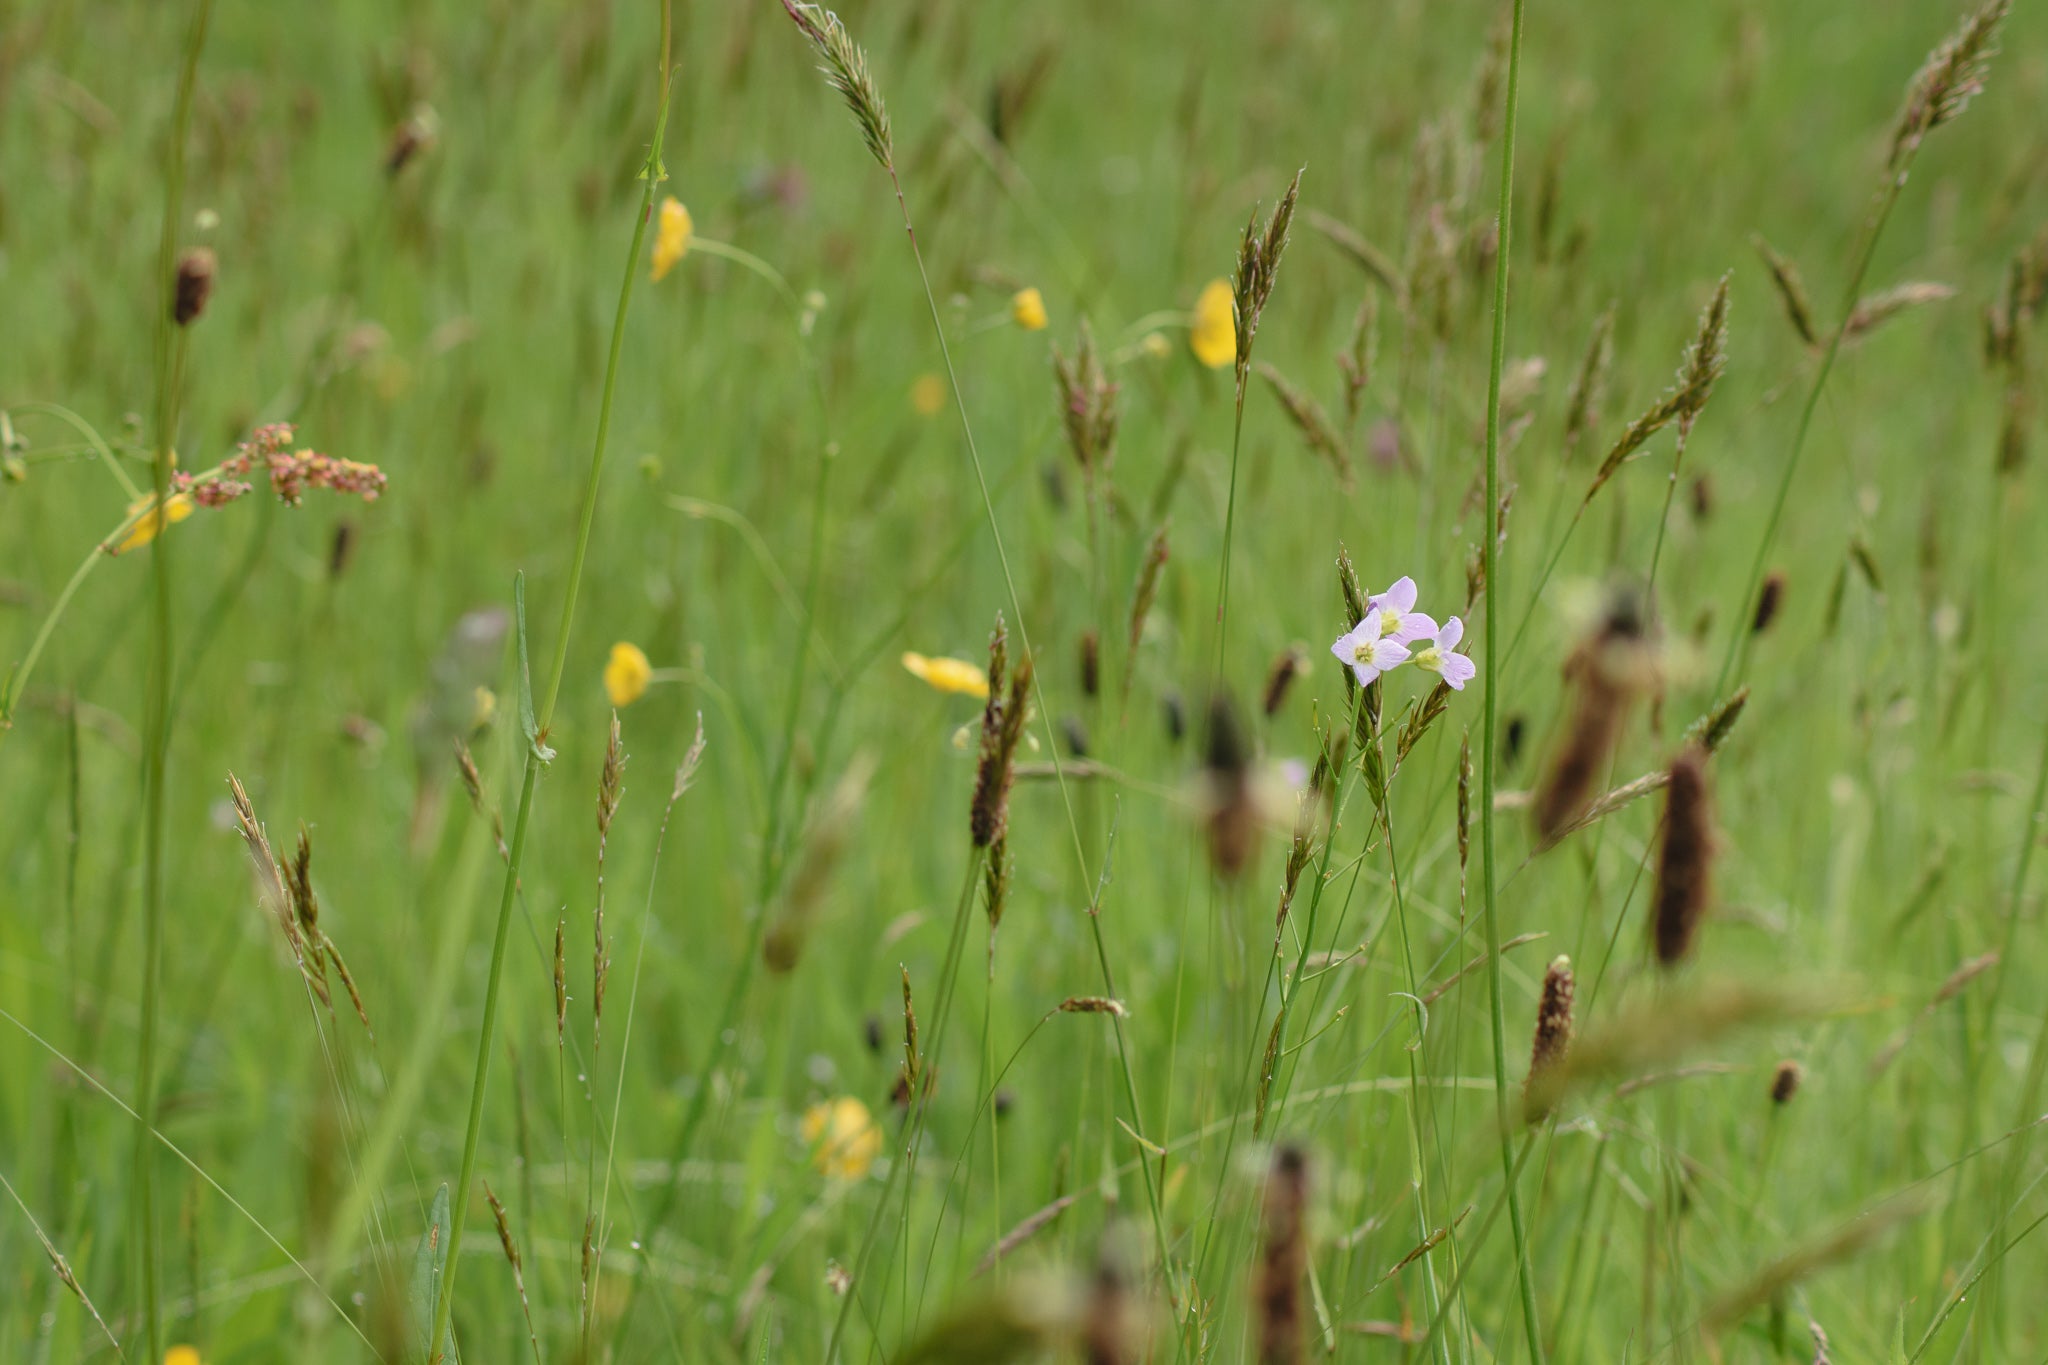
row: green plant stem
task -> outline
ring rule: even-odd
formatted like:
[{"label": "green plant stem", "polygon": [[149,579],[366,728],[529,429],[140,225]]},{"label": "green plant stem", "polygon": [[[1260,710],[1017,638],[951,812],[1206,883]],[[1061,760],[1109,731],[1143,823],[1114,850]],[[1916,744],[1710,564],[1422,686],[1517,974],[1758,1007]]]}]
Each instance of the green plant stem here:
[{"label": "green plant stem", "polygon": [[1500,938],[1496,897],[1496,848],[1495,829],[1496,741],[1500,661],[1497,654],[1498,616],[1492,599],[1498,583],[1498,538],[1490,524],[1499,502],[1500,395],[1505,358],[1514,157],[1525,0],[1513,0],[1498,190],[1498,247],[1496,251],[1491,348],[1486,419],[1486,535],[1483,542],[1488,598],[1485,622],[1485,643],[1481,802],[1482,904],[1487,950],[1496,1122],[1516,1259],[1524,1331],[1533,1365],[1542,1365],[1544,1357],[1528,1249],[1528,1239],[1517,1186],[1517,1170],[1509,1113]]},{"label": "green plant stem", "polygon": [[512,911],[539,767],[566,669],[580,585],[584,570],[605,460],[611,415],[630,302],[641,267],[641,253],[657,187],[664,176],[661,154],[671,91],[671,70],[667,64],[669,25],[667,0],[662,1],[663,62],[660,99],[655,129],[643,173],[643,189],[618,300],[610,342],[591,461],[584,480],[577,538],[566,588],[551,676],[537,717],[538,735],[529,738],[522,789],[498,912],[472,1084],[465,1137],[446,1252],[446,1267],[438,1294],[426,1357],[429,1365],[438,1365],[452,1314],[460,1248],[472,1181],[494,1042],[496,1014]]},{"label": "green plant stem", "polygon": [[162,1359],[162,1273],[157,1236],[155,1157],[151,1136],[156,1121],[157,1049],[162,970],[165,881],[166,778],[172,669],[170,565],[165,511],[169,490],[187,333],[173,319],[178,227],[182,214],[186,147],[198,64],[210,18],[211,0],[198,0],[184,50],[166,158],[164,202],[156,271],[148,295],[155,317],[155,439],[152,464],[154,499],[146,514],[157,516],[157,532],[152,541],[152,602],[143,755],[145,826],[143,906],[143,958],[135,1108],[138,1115],[133,1167],[137,1181],[145,1336],[151,1362]]},{"label": "green plant stem", "polygon": [[1912,156],[1895,172],[1889,171],[1843,296],[1840,320],[1832,332],[1805,398],[1790,449],[1783,463],[1776,492],[1734,619],[1730,623],[1730,641],[1712,691],[1713,696],[1724,695],[1731,677],[1741,672],[1753,634],[1747,627],[1752,618],[1758,592],[1821,395],[1846,336],[1853,311],[1882,233],[1908,175]]}]

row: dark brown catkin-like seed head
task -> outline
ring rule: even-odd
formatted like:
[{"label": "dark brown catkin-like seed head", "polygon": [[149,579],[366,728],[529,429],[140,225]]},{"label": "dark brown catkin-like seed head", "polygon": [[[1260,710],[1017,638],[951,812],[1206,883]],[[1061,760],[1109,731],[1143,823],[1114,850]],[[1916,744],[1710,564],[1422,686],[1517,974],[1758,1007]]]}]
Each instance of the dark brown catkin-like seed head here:
[{"label": "dark brown catkin-like seed head", "polygon": [[1263,714],[1270,718],[1281,708],[1293,682],[1306,665],[1306,654],[1298,645],[1281,652],[1270,668],[1262,700]]},{"label": "dark brown catkin-like seed head", "polygon": [[1772,571],[1764,580],[1760,588],[1752,623],[1752,634],[1761,634],[1772,624],[1781,609],[1786,587],[1786,577],[1782,571]]},{"label": "dark brown catkin-like seed head", "polygon": [[1796,1060],[1786,1059],[1779,1062],[1775,1068],[1769,1093],[1773,1103],[1780,1106],[1789,1102],[1796,1094],[1803,1077],[1803,1070]]},{"label": "dark brown catkin-like seed head", "polygon": [[1083,633],[1080,639],[1080,679],[1084,695],[1093,698],[1099,695],[1100,685],[1100,656],[1099,637],[1093,629]]},{"label": "dark brown catkin-like seed head", "polygon": [[1560,955],[1552,961],[1545,974],[1533,1038],[1531,1063],[1524,1094],[1524,1116],[1526,1122],[1534,1123],[1547,1116],[1554,1106],[1557,1072],[1568,1052],[1573,1033],[1574,975],[1569,956]]},{"label": "dark brown catkin-like seed head", "polygon": [[217,267],[216,256],[209,248],[197,247],[186,251],[179,259],[176,266],[172,315],[177,326],[186,327],[199,317],[207,305],[213,288]]},{"label": "dark brown catkin-like seed head", "polygon": [[1304,1152],[1293,1145],[1282,1145],[1275,1152],[1264,1198],[1264,1234],[1252,1293],[1260,1365],[1297,1365],[1303,1358],[1304,1317],[1300,1286],[1307,1266],[1307,1210],[1308,1162]]},{"label": "dark brown catkin-like seed head", "polygon": [[1677,966],[1689,953],[1710,897],[1714,837],[1704,750],[1689,746],[1672,762],[1666,793],[1663,834],[1652,901],[1654,946],[1658,963],[1667,968]]},{"label": "dark brown catkin-like seed head", "polygon": [[1251,750],[1235,705],[1221,692],[1212,699],[1205,738],[1205,772],[1209,846],[1213,868],[1225,881],[1233,881],[1242,873],[1254,849],[1257,830],[1257,810],[1250,778]]}]

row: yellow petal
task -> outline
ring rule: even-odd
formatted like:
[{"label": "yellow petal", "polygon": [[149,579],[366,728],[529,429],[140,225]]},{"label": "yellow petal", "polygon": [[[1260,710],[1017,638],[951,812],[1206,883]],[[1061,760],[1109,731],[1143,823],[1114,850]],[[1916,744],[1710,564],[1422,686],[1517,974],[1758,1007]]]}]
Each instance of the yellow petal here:
[{"label": "yellow petal", "polygon": [[820,1173],[840,1180],[857,1180],[866,1174],[882,1150],[883,1137],[865,1105],[856,1098],[842,1096],[813,1106],[805,1114],[801,1127],[806,1143],[812,1148],[812,1163]]},{"label": "yellow petal", "polygon": [[613,646],[603,674],[604,685],[613,707],[625,707],[639,699],[646,691],[652,676],[652,669],[646,653],[630,642],[619,642]]},{"label": "yellow petal", "polygon": [[1021,328],[1028,331],[1042,330],[1047,326],[1048,318],[1041,292],[1035,287],[1027,287],[1014,294],[1011,301],[1011,315],[1016,324]]},{"label": "yellow petal", "polygon": [[1237,341],[1232,287],[1225,279],[1217,278],[1205,286],[1196,302],[1190,334],[1190,348],[1204,366],[1218,368],[1232,363],[1236,357]]},{"label": "yellow petal", "polygon": [[906,652],[901,656],[905,669],[936,690],[985,698],[989,689],[987,675],[983,669],[968,661],[945,657],[929,657],[913,652]]},{"label": "yellow petal", "polygon": [[922,416],[932,416],[941,411],[945,402],[946,392],[944,383],[938,375],[930,373],[918,375],[911,388],[910,397],[912,406],[915,412]]},{"label": "yellow petal", "polygon": [[653,248],[651,278],[660,281],[687,252],[693,229],[693,221],[687,208],[672,195],[664,199],[659,210],[657,237]]},{"label": "yellow petal", "polygon": [[165,1353],[163,1365],[202,1365],[201,1355],[195,1347],[185,1344],[171,1346]]},{"label": "yellow petal", "polygon": [[113,551],[115,555],[142,546],[153,540],[166,525],[174,525],[190,516],[195,509],[195,505],[189,494],[179,493],[171,496],[160,511],[150,508],[154,498],[147,496],[130,505],[128,510],[130,517],[144,512]]}]

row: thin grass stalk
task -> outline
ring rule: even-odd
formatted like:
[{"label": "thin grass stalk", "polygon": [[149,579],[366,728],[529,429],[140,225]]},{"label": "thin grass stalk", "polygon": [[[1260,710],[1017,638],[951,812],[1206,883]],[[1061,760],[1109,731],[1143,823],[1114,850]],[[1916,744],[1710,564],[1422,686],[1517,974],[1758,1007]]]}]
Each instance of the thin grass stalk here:
[{"label": "thin grass stalk", "polygon": [[149,296],[155,313],[155,443],[152,466],[155,500],[147,511],[158,518],[158,533],[151,541],[152,602],[143,763],[145,818],[145,866],[143,896],[143,971],[135,1105],[139,1120],[132,1167],[139,1186],[138,1208],[145,1333],[150,1360],[162,1359],[162,1272],[157,1235],[155,1156],[150,1137],[156,1115],[157,1051],[163,952],[166,770],[168,762],[172,632],[167,504],[187,332],[172,315],[185,174],[185,152],[198,65],[210,18],[212,0],[198,0],[184,50],[167,152],[163,211],[157,266]]},{"label": "thin grass stalk", "polygon": [[[837,459],[823,374],[800,329],[800,343],[826,432],[813,486],[808,557],[798,645],[792,660],[790,688],[784,711],[778,756],[767,795],[768,821],[757,868],[755,904],[759,908],[733,979],[719,1010],[719,1024],[710,1036],[701,1074],[707,1080],[723,1055],[752,986],[770,916],[766,912],[777,887],[782,867],[780,855],[788,833],[785,801],[807,682],[814,671],[811,656],[823,562],[824,532],[832,467]],[[637,1245],[642,1272],[631,1278],[613,1336],[613,1353],[620,1352],[649,1266],[654,1233],[668,1221],[681,1188],[681,1171],[708,1112],[711,1087],[706,1083],[695,1089],[671,1152],[670,1177]],[[774,286],[801,319],[803,304],[779,271],[753,254],[721,245],[711,253],[735,260]],[[692,249],[708,249],[710,244],[694,240]]]},{"label": "thin grass stalk", "polygon": [[[1488,595],[1485,629],[1481,812],[1482,907],[1487,950],[1496,1118],[1499,1146],[1514,1242],[1524,1331],[1532,1363],[1542,1365],[1544,1356],[1528,1250],[1528,1239],[1517,1184],[1517,1166],[1509,1118],[1504,1007],[1496,887],[1495,825],[1496,743],[1500,660],[1497,653],[1498,615],[1492,599],[1498,584],[1499,537],[1489,527],[1483,543]],[[1498,189],[1498,245],[1496,253],[1486,435],[1486,506],[1489,516],[1499,501],[1500,395],[1505,358],[1509,262],[1511,253],[1512,190],[1525,0],[1513,0]]]},{"label": "thin grass stalk", "polygon": [[591,462],[585,477],[577,539],[566,590],[553,669],[537,720],[539,735],[528,740],[520,798],[501,896],[490,964],[457,1191],[457,1215],[451,1220],[444,1276],[439,1290],[426,1356],[429,1365],[438,1365],[453,1309],[466,1207],[472,1180],[494,1042],[497,1008],[513,906],[541,757],[538,751],[548,734],[567,664],[569,644],[604,465],[611,415],[629,305],[640,269],[641,253],[657,187],[663,178],[661,154],[670,98],[672,71],[668,64],[669,4],[663,0],[661,93],[654,133],[643,173],[643,189],[613,324]]},{"label": "thin grass stalk", "polygon": [[[2020,850],[2010,891],[1999,965],[1990,990],[1985,1015],[1987,1037],[1995,1031],[1996,1012],[2010,968],[2011,951],[2044,806],[2048,798],[2048,738],[2044,745],[2020,840]],[[2029,1144],[2032,1129],[2026,1126],[2038,1103],[2048,1069],[2048,1011],[2044,1015],[2033,1046],[2016,1124],[2020,1131],[2002,1164],[1995,1207],[2001,1211],[2014,1208],[2013,1195]],[[2005,1250],[2006,1215],[2002,1211],[1993,1238],[1992,1274],[1983,1299],[1992,1314],[1991,1347],[2003,1347],[2002,1257]],[[1977,1077],[1973,1074],[1968,1090],[1974,1100]],[[1972,1072],[1979,1070],[1973,1059]]]},{"label": "thin grass stalk", "polygon": [[1841,320],[1832,330],[1806,394],[1790,448],[1782,466],[1772,505],[1736,612],[1730,622],[1730,639],[1711,694],[1722,695],[1729,679],[1744,667],[1753,633],[1749,628],[1766,564],[1777,535],[1818,402],[1849,330],[1850,321],[1882,233],[1903,189],[1916,148],[1907,154],[1906,165],[1887,170],[1885,183],[1854,264],[1839,313]]}]

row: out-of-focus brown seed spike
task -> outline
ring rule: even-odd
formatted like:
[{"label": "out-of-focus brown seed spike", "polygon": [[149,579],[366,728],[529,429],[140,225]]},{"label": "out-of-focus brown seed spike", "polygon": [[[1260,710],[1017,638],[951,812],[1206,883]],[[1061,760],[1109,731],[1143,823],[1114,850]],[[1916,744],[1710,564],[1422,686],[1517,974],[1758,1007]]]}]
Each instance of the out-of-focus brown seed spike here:
[{"label": "out-of-focus brown seed spike", "polygon": [[1672,763],[1667,784],[1662,837],[1652,901],[1653,946],[1658,963],[1667,969],[1678,966],[1690,953],[1711,897],[1711,868],[1715,847],[1705,750],[1690,745]]},{"label": "out-of-focus brown seed spike", "polygon": [[1309,1163],[1301,1148],[1285,1143],[1275,1150],[1264,1196],[1262,1243],[1253,1286],[1254,1329],[1259,1365],[1299,1365],[1304,1358],[1305,1315],[1301,1287],[1307,1268]]},{"label": "out-of-focus brown seed spike", "polygon": [[1775,1105],[1782,1106],[1788,1103],[1796,1094],[1803,1078],[1803,1070],[1796,1060],[1786,1059],[1779,1062],[1774,1070],[1770,1090],[1770,1098]]},{"label": "out-of-focus brown seed spike", "polygon": [[1270,667],[1262,699],[1262,712],[1270,719],[1280,710],[1294,680],[1306,666],[1307,654],[1297,644],[1281,652]]},{"label": "out-of-focus brown seed spike", "polygon": [[1098,633],[1092,629],[1084,632],[1080,638],[1080,678],[1083,694],[1092,699],[1100,694],[1100,647]]},{"label": "out-of-focus brown seed spike", "polygon": [[1555,1102],[1555,1076],[1569,1049],[1573,1031],[1574,975],[1569,957],[1560,955],[1551,962],[1545,974],[1533,1037],[1531,1063],[1524,1091],[1524,1121],[1533,1124],[1548,1116]]},{"label": "out-of-focus brown seed spike", "polygon": [[1760,588],[1751,627],[1752,634],[1761,634],[1771,626],[1781,610],[1787,584],[1786,576],[1782,571],[1774,570],[1766,576]]},{"label": "out-of-focus brown seed spike", "polygon": [[176,265],[172,309],[173,320],[179,328],[188,326],[203,313],[213,290],[217,268],[217,259],[211,248],[197,247],[188,250],[179,257]]}]

